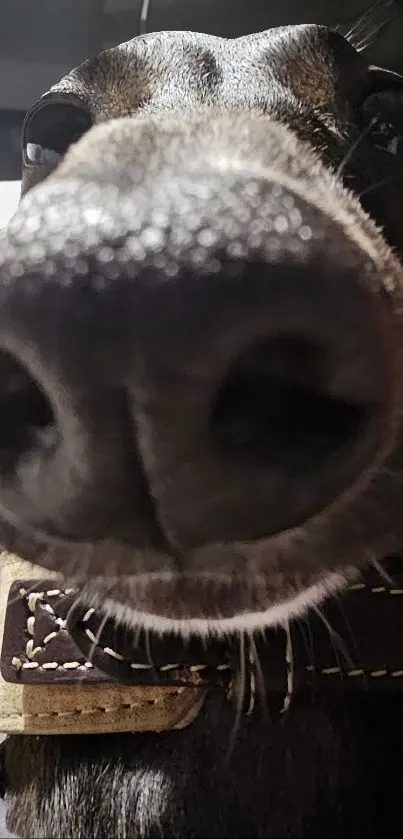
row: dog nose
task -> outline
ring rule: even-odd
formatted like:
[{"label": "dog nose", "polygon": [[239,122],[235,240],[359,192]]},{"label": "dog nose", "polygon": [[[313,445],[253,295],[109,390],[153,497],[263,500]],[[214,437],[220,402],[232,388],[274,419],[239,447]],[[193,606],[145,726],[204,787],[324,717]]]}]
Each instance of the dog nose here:
[{"label": "dog nose", "polygon": [[375,459],[386,433],[390,396],[388,313],[371,260],[341,227],[292,190],[262,179],[213,174],[202,178],[160,182],[138,193],[105,183],[68,178],[51,179],[28,194],[0,240],[0,367],[0,505],[11,521],[71,539],[121,538],[141,548],[160,541],[185,548],[219,541],[258,539],[296,526],[324,508],[355,483]]}]

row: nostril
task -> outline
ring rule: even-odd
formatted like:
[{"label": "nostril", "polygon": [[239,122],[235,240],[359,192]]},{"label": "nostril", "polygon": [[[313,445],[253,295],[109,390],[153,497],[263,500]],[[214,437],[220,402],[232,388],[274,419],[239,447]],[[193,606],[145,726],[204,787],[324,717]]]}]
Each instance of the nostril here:
[{"label": "nostril", "polygon": [[381,407],[375,402],[362,403],[332,392],[332,381],[336,360],[326,344],[299,334],[278,335],[255,344],[233,362],[213,401],[211,420],[211,426],[216,445],[223,456],[246,457],[262,465],[266,462],[272,469],[276,464],[295,479],[316,470],[326,458],[343,453],[346,457],[351,456],[355,446],[380,417]]},{"label": "nostril", "polygon": [[5,475],[15,469],[20,459],[34,448],[47,448],[54,445],[56,434],[56,425],[54,413],[49,400],[42,388],[32,377],[25,367],[8,352],[2,351],[0,355],[0,471]]},{"label": "nostril", "polygon": [[62,367],[35,360],[37,365],[18,359],[9,350],[0,352],[0,500],[1,516],[20,534],[71,540],[96,540],[113,536],[140,544],[159,543],[161,538],[154,519],[152,506],[135,448],[127,415],[126,394],[120,389],[111,390],[97,389],[91,382],[84,388],[72,383]]}]

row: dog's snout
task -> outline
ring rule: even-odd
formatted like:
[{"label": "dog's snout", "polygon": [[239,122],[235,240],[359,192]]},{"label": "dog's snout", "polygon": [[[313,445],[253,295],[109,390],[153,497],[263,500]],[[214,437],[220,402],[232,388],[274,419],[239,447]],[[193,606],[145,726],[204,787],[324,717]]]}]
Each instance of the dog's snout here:
[{"label": "dog's snout", "polygon": [[[328,505],[356,481],[382,446],[390,400],[387,307],[366,276],[369,270],[361,250],[319,209],[278,184],[237,176],[214,175],[209,179],[176,181],[175,190],[150,190],[140,206],[132,195],[113,205],[113,226],[109,224],[111,207],[106,185],[50,183],[28,195],[3,237],[2,258],[0,429],[0,496],[8,515],[52,534],[84,539],[112,535],[143,547],[161,541],[182,551],[211,542],[258,539],[296,526]],[[25,219],[30,227],[36,221],[35,235],[28,241]],[[74,216],[69,202],[74,189]],[[192,213],[183,212],[190,200]]]}]

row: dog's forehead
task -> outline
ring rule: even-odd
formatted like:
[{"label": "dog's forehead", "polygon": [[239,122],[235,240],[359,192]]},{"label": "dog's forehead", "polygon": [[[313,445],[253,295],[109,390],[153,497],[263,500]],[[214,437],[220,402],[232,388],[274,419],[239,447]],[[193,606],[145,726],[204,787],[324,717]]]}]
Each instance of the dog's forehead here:
[{"label": "dog's forehead", "polygon": [[[299,25],[276,28],[235,39],[226,39],[211,35],[191,32],[159,32],[140,36],[104,52],[76,68],[53,87],[53,91],[72,92],[86,100],[96,121],[132,114],[139,108],[148,111],[180,109],[199,109],[203,105],[249,108],[258,107],[285,91],[304,103],[316,108],[329,106],[335,98],[337,67],[358,59],[358,54],[342,36],[324,27],[315,25]],[[346,53],[348,61],[341,61]]]}]

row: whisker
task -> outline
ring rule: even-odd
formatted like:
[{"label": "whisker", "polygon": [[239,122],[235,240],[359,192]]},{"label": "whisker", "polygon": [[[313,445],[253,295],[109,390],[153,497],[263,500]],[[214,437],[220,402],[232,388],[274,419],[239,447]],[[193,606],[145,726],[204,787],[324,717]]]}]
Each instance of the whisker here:
[{"label": "whisker", "polygon": [[12,606],[24,599],[28,595],[37,590],[41,591],[44,586],[45,580],[48,578],[44,577],[42,578],[38,578],[29,588],[25,589],[23,594],[21,591],[7,601],[7,606]]},{"label": "whisker", "polygon": [[[92,664],[96,648],[99,644],[101,636],[108,618],[106,614],[103,617],[99,627],[89,650],[87,657],[87,661]],[[81,682],[84,681],[85,676],[85,672],[81,672],[79,681]]]},{"label": "whisker", "polygon": [[[240,667],[238,672],[235,677],[234,684],[234,688],[237,690],[236,703],[236,710],[234,722],[229,738],[229,744],[227,752],[227,760],[231,757],[235,747],[236,739],[240,729],[242,715],[245,697],[246,683],[246,661],[245,638],[244,634],[242,632],[239,636],[239,653]],[[238,683],[235,684],[235,679]]]},{"label": "whisker", "polygon": [[371,128],[370,124],[365,127],[351,144],[347,150],[336,171],[336,179],[340,178],[345,168],[350,161],[354,153],[362,141],[364,140]]},{"label": "whisker", "polygon": [[145,631],[145,645],[147,660],[150,665],[153,666],[154,664],[151,651],[150,633],[150,629],[148,626]]},{"label": "whisker", "polygon": [[287,683],[286,696],[285,694],[283,705],[280,712],[283,715],[287,713],[291,705],[294,688],[294,654],[289,620],[288,620],[285,628],[286,636],[286,649],[285,653],[287,673]]},{"label": "whisker", "polygon": [[[93,659],[95,652],[96,648],[98,645],[107,620],[107,616],[106,613],[103,617],[92,642],[86,659],[88,662],[93,663]],[[67,626],[71,615],[73,611],[77,604],[77,599],[75,599],[71,605],[66,615],[65,622]],[[84,673],[80,673],[79,683],[84,680]]]},{"label": "whisker", "polygon": [[305,616],[296,620],[299,627],[304,645],[307,655],[309,665],[315,668],[315,655],[314,650],[313,635],[311,627],[309,622],[309,618]]},{"label": "whisker", "polygon": [[[355,651],[357,657],[357,661],[361,659],[361,654],[359,649],[350,623],[347,616],[342,598],[336,594],[334,601],[338,607],[340,611],[343,620],[347,629]],[[353,669],[354,663],[351,660],[348,662],[350,669]]]},{"label": "whisker", "polygon": [[[28,589],[25,590],[28,595],[37,589],[41,589],[48,578],[46,575],[46,570],[44,567],[44,576],[36,579]],[[13,605],[26,595],[22,595],[19,593],[8,601],[8,605]],[[43,560],[46,562],[49,556],[51,556],[54,547],[49,547],[44,555]],[[1,559],[0,561],[0,580],[1,578]],[[55,578],[55,585],[57,582],[57,578]]]},{"label": "whisker", "polygon": [[359,42],[358,40],[354,45],[357,52],[363,52],[371,46],[375,42],[376,38],[379,33],[393,18],[391,17],[385,21],[377,25],[371,30],[366,33]]},{"label": "whisker", "polygon": [[386,571],[383,567],[381,563],[372,552],[368,551],[369,560],[374,569],[376,570],[383,582],[386,582],[390,588],[395,588],[396,584],[390,575]]},{"label": "whisker", "polygon": [[92,663],[96,648],[99,644],[102,634],[108,619],[108,617],[105,613],[98,628],[97,632],[94,636],[94,640],[92,643],[88,653],[88,662]]},{"label": "whisker", "polygon": [[253,658],[254,669],[255,667],[257,692],[261,703],[264,716],[267,720],[268,711],[267,696],[266,685],[263,671],[255,639],[252,632],[249,637],[249,643]]},{"label": "whisker", "polygon": [[354,670],[354,664],[343,641],[338,633],[333,628],[319,607],[312,603],[312,609],[318,616],[324,625],[328,632],[329,636],[335,656],[336,662],[341,674],[339,651],[343,656],[349,668]]},{"label": "whisker", "polygon": [[[345,32],[344,36],[347,40],[351,40],[359,29],[368,22],[372,23],[374,14],[378,8],[382,8],[384,6],[385,0],[377,0],[356,19],[347,32]],[[340,24],[338,28],[341,29],[343,28],[344,24]],[[387,5],[391,5],[392,0],[387,1]]]},{"label": "whisker", "polygon": [[248,635],[248,657],[249,695],[249,703],[248,707],[246,711],[246,716],[250,716],[253,712],[255,707],[256,693],[256,677],[255,673],[256,671],[254,651],[250,644],[250,635]]},{"label": "whisker", "polygon": [[362,14],[350,27],[347,31],[344,31],[344,25],[339,25],[336,29],[358,52],[362,52],[370,47],[375,41],[379,33],[401,13],[401,9],[397,5],[396,0],[376,0],[371,7]]},{"label": "whisker", "polygon": [[360,199],[362,198],[371,192],[374,191],[379,188],[386,185],[391,182],[392,179],[388,178],[386,178],[380,181],[379,181],[374,184],[372,184],[356,195]]}]

